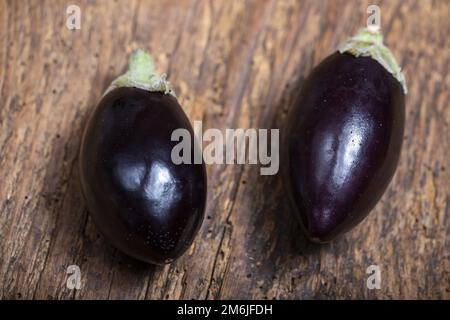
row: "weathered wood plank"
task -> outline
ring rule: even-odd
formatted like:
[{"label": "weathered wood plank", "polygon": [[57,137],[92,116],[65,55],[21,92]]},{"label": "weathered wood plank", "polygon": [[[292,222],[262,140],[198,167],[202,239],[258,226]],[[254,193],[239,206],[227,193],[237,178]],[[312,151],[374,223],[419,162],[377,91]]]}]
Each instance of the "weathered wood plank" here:
[{"label": "weathered wood plank", "polygon": [[[214,1],[198,0],[176,1],[81,1],[82,30],[69,31],[65,26],[66,1],[1,1],[0,7],[0,298],[122,299],[314,298],[450,298],[449,206],[450,156],[450,78],[449,1],[381,1],[382,26],[387,42],[405,69],[409,87],[404,145],[398,170],[387,192],[370,216],[357,228],[332,244],[319,247],[305,240],[287,208],[280,176],[260,176],[258,166],[208,165],[209,191],[206,218],[193,246],[181,259],[165,267],[149,266],[132,260],[109,246],[98,233],[84,206],[79,188],[77,156],[83,124],[109,82],[125,68],[128,54],[136,47],[146,48],[153,54],[160,72],[166,72],[191,120],[202,120],[204,128],[282,128],[290,102],[303,78],[344,39],[365,24],[368,1],[298,1],[290,0]],[[380,265],[383,285],[380,290],[367,290],[365,269],[372,264]],[[82,290],[68,290],[66,268],[73,264],[80,266],[82,274]]]}]

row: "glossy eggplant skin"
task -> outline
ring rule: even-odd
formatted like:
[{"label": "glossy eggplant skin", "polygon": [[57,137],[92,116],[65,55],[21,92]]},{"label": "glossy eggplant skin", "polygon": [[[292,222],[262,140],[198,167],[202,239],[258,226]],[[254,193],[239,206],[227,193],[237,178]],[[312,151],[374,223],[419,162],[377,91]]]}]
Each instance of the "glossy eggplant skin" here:
[{"label": "glossy eggplant skin", "polygon": [[305,80],[297,98],[289,113],[285,129],[284,180],[293,209],[308,237],[315,242],[329,242],[339,235],[349,230],[363,220],[380,199],[394,174],[399,158],[403,138],[405,111],[405,96],[399,82],[376,61],[368,57],[355,57],[347,53],[343,54],[336,52],[321,62]]},{"label": "glossy eggplant skin", "polygon": [[104,96],[89,119],[82,141],[80,155],[81,186],[87,206],[98,228],[114,246],[130,256],[147,263],[158,264],[167,263],[180,256],[191,244],[203,220],[207,188],[206,173],[204,164],[174,164],[171,159],[171,150],[178,141],[171,141],[171,135],[174,130],[180,128],[187,129],[194,136],[190,123],[176,99],[172,95],[156,92],[149,92],[138,88],[122,87],[113,90]]}]

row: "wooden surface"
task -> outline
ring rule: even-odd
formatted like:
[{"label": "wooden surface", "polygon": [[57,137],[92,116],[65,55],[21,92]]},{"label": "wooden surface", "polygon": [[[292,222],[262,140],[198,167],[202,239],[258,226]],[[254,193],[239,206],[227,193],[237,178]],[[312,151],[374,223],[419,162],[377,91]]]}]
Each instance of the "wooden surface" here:
[{"label": "wooden surface", "polygon": [[[323,246],[310,245],[303,237],[288,209],[279,176],[260,176],[258,166],[208,165],[209,193],[205,220],[192,248],[175,263],[162,267],[146,265],[130,259],[110,247],[99,234],[86,210],[79,190],[77,157],[82,129],[88,116],[110,81],[124,70],[128,55],[134,48],[143,47],[155,56],[158,71],[166,72],[191,120],[203,120],[203,128],[278,128],[282,126],[290,101],[302,79],[343,40],[365,24],[367,1],[208,1],[204,0],[162,1],[78,1],[82,11],[81,30],[70,31],[65,27],[67,1],[0,1],[0,297],[10,299],[100,299],[178,299],[254,298],[273,299],[320,298],[450,298],[449,186],[450,182],[450,76],[450,1],[374,1],[381,6],[382,26],[386,41],[405,70],[410,91],[407,97],[406,130],[399,168],[385,195],[368,218],[355,229],[334,243]],[[82,289],[70,290],[66,287],[67,267],[74,264],[81,268]],[[366,268],[373,263],[381,269],[381,290],[368,290]]]}]

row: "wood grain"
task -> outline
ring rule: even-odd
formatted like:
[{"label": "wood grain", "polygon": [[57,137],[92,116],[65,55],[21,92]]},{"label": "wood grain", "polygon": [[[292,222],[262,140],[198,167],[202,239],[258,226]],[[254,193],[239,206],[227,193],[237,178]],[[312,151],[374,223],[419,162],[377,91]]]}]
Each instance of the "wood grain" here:
[{"label": "wood grain", "polygon": [[[79,190],[77,154],[84,122],[110,81],[125,69],[128,55],[134,48],[143,47],[155,56],[158,71],[167,73],[190,120],[202,120],[204,128],[281,128],[290,102],[303,78],[343,40],[365,24],[368,1],[215,1],[197,0],[175,1],[78,1],[82,13],[81,30],[68,30],[65,25],[67,1],[0,1],[0,297],[6,299],[179,299],[257,298],[270,299],[322,298],[361,298],[378,299],[401,298],[450,298],[449,186],[450,182],[450,76],[450,0],[371,1],[380,5],[385,39],[405,70],[409,87],[404,145],[398,170],[382,200],[363,223],[338,241],[320,247],[307,243],[288,209],[279,176],[259,176],[259,167],[248,165],[208,165],[209,193],[205,220],[194,244],[186,254],[174,263],[163,267],[149,266],[130,259],[110,247],[98,233],[86,210]],[[81,290],[68,290],[66,268],[73,263],[81,267],[82,285]],[[372,264],[380,266],[382,281],[380,290],[368,290],[366,268]]]}]

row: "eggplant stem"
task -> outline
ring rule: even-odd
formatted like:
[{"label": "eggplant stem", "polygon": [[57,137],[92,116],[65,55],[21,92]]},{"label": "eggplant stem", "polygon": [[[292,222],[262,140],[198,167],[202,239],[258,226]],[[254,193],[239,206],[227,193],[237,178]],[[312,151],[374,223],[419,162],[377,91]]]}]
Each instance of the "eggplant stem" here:
[{"label": "eggplant stem", "polygon": [[354,36],[348,39],[337,48],[340,53],[349,53],[357,57],[362,56],[370,57],[378,62],[399,81],[402,86],[404,92],[406,95],[408,91],[405,77],[392,52],[383,43],[383,37],[379,31],[379,30],[372,28],[363,28]]},{"label": "eggplant stem", "polygon": [[117,78],[113,81],[105,92],[104,95],[116,88],[125,87],[136,87],[151,92],[162,92],[165,94],[170,94],[176,97],[174,92],[166,78],[166,74],[159,75],[155,73],[155,67],[152,56],[143,49],[136,49],[131,55],[129,59],[128,69],[127,72]]}]

